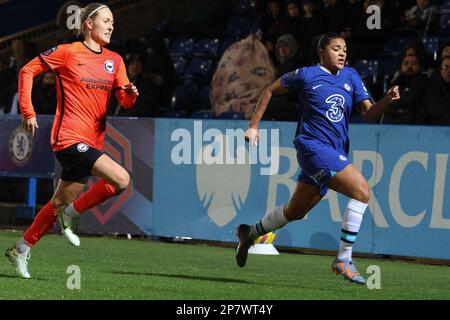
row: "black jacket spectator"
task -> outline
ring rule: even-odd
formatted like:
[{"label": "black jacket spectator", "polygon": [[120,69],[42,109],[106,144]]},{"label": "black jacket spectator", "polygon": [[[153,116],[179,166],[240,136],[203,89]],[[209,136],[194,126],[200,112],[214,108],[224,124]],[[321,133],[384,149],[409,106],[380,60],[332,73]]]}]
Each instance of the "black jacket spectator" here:
[{"label": "black jacket spectator", "polygon": [[435,83],[427,89],[425,96],[425,100],[424,119],[426,124],[433,125],[450,125],[450,56],[443,59],[440,68],[440,73],[441,77],[439,83]]},{"label": "black jacket spectator", "polygon": [[57,100],[56,99],[56,81],[54,73],[50,71],[48,71],[41,75],[39,80],[33,88],[32,93],[32,100],[35,111],[39,116],[39,114],[50,115],[54,115],[56,111]]}]

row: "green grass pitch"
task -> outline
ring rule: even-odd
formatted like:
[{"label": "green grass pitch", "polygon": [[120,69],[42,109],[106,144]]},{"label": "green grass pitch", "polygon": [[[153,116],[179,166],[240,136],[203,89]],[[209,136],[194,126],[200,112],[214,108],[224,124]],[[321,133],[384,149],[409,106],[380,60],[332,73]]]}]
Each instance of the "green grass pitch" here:
[{"label": "green grass pitch", "polygon": [[[378,265],[381,271],[381,289],[372,289],[345,281],[331,272],[330,267],[333,257],[327,256],[282,253],[278,256],[250,255],[245,269],[235,266],[234,249],[204,245],[180,244],[138,240],[115,239],[107,237],[81,237],[81,247],[76,248],[69,245],[64,237],[57,235],[48,235],[42,239],[32,251],[29,269],[32,279],[22,279],[17,277],[11,264],[3,254],[0,260],[0,299],[160,299],[171,300],[198,299],[257,300],[272,299],[276,300],[325,299],[450,299],[450,269],[446,266],[436,266],[376,259],[355,259],[359,270],[367,277],[366,270],[369,265]],[[81,273],[81,289],[68,289],[67,282],[70,275],[66,272],[70,265],[79,266]],[[2,253],[20,237],[22,233],[0,230],[0,241]]]}]

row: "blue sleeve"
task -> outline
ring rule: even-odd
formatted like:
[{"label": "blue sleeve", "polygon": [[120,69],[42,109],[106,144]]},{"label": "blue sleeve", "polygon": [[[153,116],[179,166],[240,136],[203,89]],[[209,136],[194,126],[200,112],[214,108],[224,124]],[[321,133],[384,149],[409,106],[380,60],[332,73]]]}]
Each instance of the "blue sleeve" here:
[{"label": "blue sleeve", "polygon": [[285,74],[281,77],[281,85],[286,88],[293,91],[299,91],[302,87],[303,89],[303,84],[305,83],[304,74],[304,68],[300,68],[302,69],[297,69],[293,71],[289,72]]},{"label": "blue sleeve", "polygon": [[356,70],[352,69],[351,76],[353,84],[354,91],[353,92],[353,104],[356,104],[362,101],[367,99],[372,100],[370,94],[365,86],[363,81],[359,75],[356,71]]}]

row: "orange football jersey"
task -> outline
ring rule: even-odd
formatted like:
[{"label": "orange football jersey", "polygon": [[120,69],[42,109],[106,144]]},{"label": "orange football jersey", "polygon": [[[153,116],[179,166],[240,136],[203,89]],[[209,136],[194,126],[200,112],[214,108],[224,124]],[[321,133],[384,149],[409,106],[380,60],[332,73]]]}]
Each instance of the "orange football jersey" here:
[{"label": "orange football jersey", "polygon": [[34,76],[50,68],[55,74],[57,79],[57,108],[51,134],[51,144],[54,151],[58,151],[78,142],[83,142],[97,149],[102,149],[105,136],[107,108],[111,92],[115,91],[117,97],[122,106],[129,108],[134,104],[136,98],[126,94],[120,87],[129,83],[124,62],[120,55],[105,48],[98,52],[93,51],[81,42],[76,42],[57,46],[42,53],[22,68],[19,77],[19,102],[22,113],[26,119],[36,115],[31,102],[31,91],[29,78]]}]

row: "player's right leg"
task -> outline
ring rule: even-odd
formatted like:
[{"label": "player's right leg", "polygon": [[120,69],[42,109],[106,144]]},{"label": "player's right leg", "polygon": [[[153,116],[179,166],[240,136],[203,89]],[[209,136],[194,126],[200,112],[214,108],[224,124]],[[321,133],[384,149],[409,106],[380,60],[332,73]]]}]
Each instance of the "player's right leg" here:
[{"label": "player's right leg", "polygon": [[259,221],[251,226],[243,224],[239,225],[237,229],[237,235],[239,239],[239,243],[236,255],[236,262],[239,267],[244,267],[246,263],[249,249],[253,244],[255,239],[260,236],[270,232],[281,228],[291,221],[302,219],[320,200],[322,196],[318,187],[312,184],[311,184],[300,181],[297,184],[296,189],[289,202],[287,205],[282,205],[269,212]]},{"label": "player's right leg", "polygon": [[18,240],[14,246],[6,250],[5,254],[14,267],[19,275],[24,278],[29,278],[31,277],[28,271],[28,264],[30,257],[30,250],[53,226],[57,218],[57,210],[73,200],[84,185],[70,182],[60,181],[53,197],[37,214],[31,226],[26,231],[21,239]]}]

